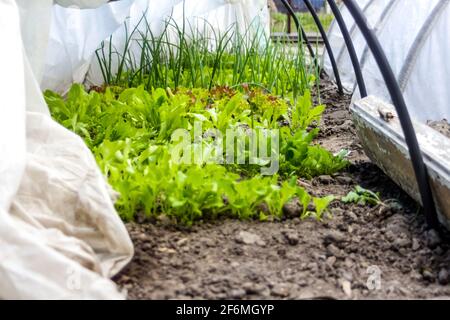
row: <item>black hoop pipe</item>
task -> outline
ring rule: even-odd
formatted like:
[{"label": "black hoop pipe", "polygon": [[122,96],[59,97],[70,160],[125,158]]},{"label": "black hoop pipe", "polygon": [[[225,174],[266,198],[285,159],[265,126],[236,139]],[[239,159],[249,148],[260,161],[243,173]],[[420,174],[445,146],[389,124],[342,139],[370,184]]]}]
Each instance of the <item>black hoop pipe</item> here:
[{"label": "black hoop pipe", "polygon": [[425,213],[428,226],[434,228],[439,229],[439,223],[428,177],[427,169],[423,161],[423,157],[407,107],[399,86],[395,76],[380,43],[374,33],[369,27],[363,13],[357,4],[352,0],[344,0],[344,3],[353,17],[356,23],[360,29],[379,67],[394,105],[396,109],[409,151]]},{"label": "black hoop pipe", "polygon": [[327,0],[330,6],[330,8],[334,15],[343,36],[347,49],[349,53],[355,74],[359,89],[361,98],[367,97],[367,90],[365,82],[362,73],[361,68],[358,57],[349,32],[341,13],[335,1],[336,0]]},{"label": "black hoop pipe", "polygon": [[344,92],[340,76],[339,71],[328,37],[318,16],[313,6],[310,1],[311,0],[303,0],[306,6],[310,12],[315,22],[315,23],[318,28],[323,40],[331,62],[334,74],[336,79],[336,83],[338,87],[339,94],[343,94]]},{"label": "black hoop pipe", "polygon": [[285,0],[281,0],[281,1],[286,8],[289,13],[289,14],[293,19],[297,29],[298,33],[301,33],[302,37],[306,44],[309,52],[314,61],[316,61],[315,53],[308,38],[306,33],[300,23],[293,9],[289,3]]}]

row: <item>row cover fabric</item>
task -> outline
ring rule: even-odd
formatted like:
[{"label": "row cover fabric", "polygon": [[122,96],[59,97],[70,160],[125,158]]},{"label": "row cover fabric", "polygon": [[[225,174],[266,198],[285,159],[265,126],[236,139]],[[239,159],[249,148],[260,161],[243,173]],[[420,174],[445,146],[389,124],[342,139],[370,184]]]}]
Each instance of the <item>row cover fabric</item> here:
[{"label": "row cover fabric", "polygon": [[70,87],[72,83],[82,83],[90,66],[93,54],[101,42],[108,37],[123,24],[125,20],[130,14],[130,9],[133,4],[133,0],[122,0],[101,7],[97,9],[79,10],[75,8],[66,8],[61,6],[55,5],[53,9],[52,16],[51,31],[47,50],[45,70],[41,84],[42,90],[51,90],[63,93]]},{"label": "row cover fabric", "polygon": [[[0,52],[0,91],[2,98],[0,113],[0,208],[0,299],[123,299],[123,295],[109,278],[119,272],[130,260],[133,254],[133,247],[125,227],[114,208],[113,201],[115,194],[106,182],[89,150],[80,137],[62,127],[51,119],[36,78],[42,69],[49,25],[47,20],[54,2],[43,0],[0,0],[0,39],[8,48]],[[57,1],[62,5],[75,5],[81,8],[100,6],[107,0],[74,1]]]},{"label": "row cover fabric", "polygon": [[[71,83],[85,81],[90,85],[101,85],[103,80],[100,68],[94,53],[104,39],[105,48],[112,47],[114,52],[123,52],[127,36],[134,29],[133,40],[129,50],[138,62],[141,49],[138,43],[142,34],[148,31],[145,21],[149,22],[151,31],[156,38],[164,31],[167,23],[180,26],[185,25],[187,32],[193,32],[206,33],[205,22],[218,34],[222,34],[234,26],[239,26],[240,32],[252,35],[247,31],[250,27],[256,32],[264,33],[268,38],[269,34],[269,13],[266,0],[167,0],[163,1],[155,0],[124,0],[116,2],[112,2],[100,9],[83,11],[57,7],[53,11],[53,22],[48,49],[43,81],[41,83],[42,88],[64,93],[69,89]],[[118,55],[113,55],[112,67],[117,68]],[[176,32],[171,32],[171,42],[177,43]]]},{"label": "row cover fabric", "polygon": [[[450,44],[447,40],[447,36],[450,29],[450,0],[357,0],[358,4],[363,10],[371,27],[375,32],[380,41],[399,83],[406,101],[409,111],[414,118],[424,123],[429,120],[450,119],[450,93],[446,85],[450,80],[450,67],[446,61],[450,51]],[[343,6],[341,10],[347,26],[350,31],[361,66],[369,95],[377,96],[389,102],[390,97],[381,74],[374,58],[348,10]],[[329,35],[344,87],[353,94],[354,101],[360,98],[355,76],[349,55],[344,43],[343,38],[337,23],[333,23]],[[323,61],[325,71],[334,79],[329,57],[326,53]]]},{"label": "row cover fabric", "polygon": [[[173,11],[175,6],[182,2],[182,0],[167,0],[163,2],[156,0],[134,0],[130,9],[129,16],[125,19],[120,27],[115,29],[104,41],[103,45],[107,48],[112,48],[113,52],[123,53],[125,49],[127,38],[133,30],[135,30],[132,36],[133,41],[129,45],[129,50],[136,60],[139,61],[141,49],[138,42],[141,38],[141,33],[145,33],[147,26],[146,22],[148,22],[151,30],[155,37],[162,33],[167,19],[173,16]],[[91,58],[88,69],[88,72],[84,74],[85,82],[89,85],[101,86],[104,81],[99,63],[93,53],[89,52]],[[113,53],[111,64],[113,70],[117,71],[119,63],[119,57]],[[100,47],[101,41],[95,43],[94,46]],[[79,14],[83,14],[81,11]]]}]

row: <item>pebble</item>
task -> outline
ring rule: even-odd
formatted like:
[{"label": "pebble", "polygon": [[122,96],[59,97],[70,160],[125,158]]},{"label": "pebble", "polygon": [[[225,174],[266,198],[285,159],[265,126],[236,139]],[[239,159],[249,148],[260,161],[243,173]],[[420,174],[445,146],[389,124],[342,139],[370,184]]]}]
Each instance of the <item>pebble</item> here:
[{"label": "pebble", "polygon": [[389,203],[389,208],[394,212],[399,212],[403,210],[404,209],[402,205],[402,204],[397,201],[396,201]]},{"label": "pebble", "polygon": [[345,176],[337,176],[336,179],[340,184],[347,185],[352,185],[353,183],[353,179],[349,177]]},{"label": "pebble", "polygon": [[332,177],[328,175],[323,175],[318,177],[317,176],[317,181],[318,181],[323,184],[332,184],[334,181]]},{"label": "pebble", "polygon": [[343,291],[348,298],[351,298],[352,296],[352,292],[351,283],[347,280],[343,280],[341,283]]},{"label": "pebble", "polygon": [[390,241],[394,241],[398,238],[397,237],[391,230],[387,230],[385,234],[386,239]]},{"label": "pebble", "polygon": [[199,242],[205,246],[208,247],[215,247],[216,245],[215,241],[214,240],[210,238],[203,237],[199,239]]},{"label": "pebble", "polygon": [[300,217],[301,214],[303,210],[302,205],[297,201],[290,201],[283,206],[283,214],[288,218],[295,218]]},{"label": "pebble", "polygon": [[345,258],[345,259],[344,263],[347,268],[349,268],[349,269],[354,267],[354,264],[352,260],[348,258]]},{"label": "pebble", "polygon": [[277,254],[282,257],[286,257],[286,254],[287,252],[285,248],[281,248],[277,250]]},{"label": "pebble", "polygon": [[244,297],[246,295],[246,291],[242,289],[235,289],[230,292],[230,297],[234,299],[238,299]]},{"label": "pebble", "polygon": [[164,247],[160,247],[157,249],[160,253],[171,254],[175,254],[176,252],[176,250],[170,248]]},{"label": "pebble", "polygon": [[265,246],[266,244],[265,242],[259,235],[245,231],[240,231],[237,236],[236,235],[235,241],[240,244],[253,245]]},{"label": "pebble", "polygon": [[419,250],[420,248],[420,243],[418,239],[414,238],[412,241],[412,250],[415,251]]},{"label": "pebble", "polygon": [[354,230],[354,229],[350,224],[347,229],[347,232],[350,234],[352,234]]},{"label": "pebble", "polygon": [[327,246],[327,250],[328,256],[334,256],[338,258],[342,258],[342,255],[340,249],[335,246],[336,245],[331,244]]},{"label": "pebble", "polygon": [[296,245],[299,243],[299,237],[297,233],[292,231],[283,231],[283,235],[287,241],[289,245],[295,246]]},{"label": "pebble", "polygon": [[313,262],[307,264],[307,269],[305,270],[309,270],[309,271],[314,274],[318,272],[319,271],[319,267],[317,263]]},{"label": "pebble", "polygon": [[280,297],[288,297],[290,294],[290,290],[288,286],[280,284],[278,284],[274,286],[271,291],[272,295]]},{"label": "pebble", "polygon": [[187,244],[188,240],[188,238],[183,238],[179,240],[176,242],[176,245],[182,247],[180,246],[185,246],[183,245]]},{"label": "pebble", "polygon": [[442,269],[441,269],[438,275],[438,280],[441,285],[446,285],[450,283],[450,276],[448,270],[444,268]]},{"label": "pebble", "polygon": [[248,294],[258,294],[265,290],[266,288],[266,287],[260,284],[249,282],[247,282],[243,284],[242,287],[246,292]]},{"label": "pebble", "polygon": [[328,266],[333,267],[336,261],[337,260],[335,256],[329,256],[331,257],[327,258],[326,263]]},{"label": "pebble", "polygon": [[189,282],[194,279],[194,276],[191,274],[188,273],[180,275],[180,279],[185,283]]},{"label": "pebble", "polygon": [[427,246],[431,249],[435,249],[441,242],[441,240],[439,234],[434,230],[428,230],[426,234],[427,242]]},{"label": "pebble", "polygon": [[239,246],[235,246],[237,247],[233,247],[231,250],[232,253],[239,256],[242,256],[245,252],[243,248]]},{"label": "pebble", "polygon": [[327,246],[327,244],[337,243],[341,243],[346,241],[346,236],[342,233],[336,230],[333,230],[326,234],[324,238],[324,242]]},{"label": "pebble", "polygon": [[423,279],[427,281],[432,282],[435,280],[435,277],[433,273],[427,270],[424,270],[422,273],[422,275]]},{"label": "pebble", "polygon": [[145,242],[149,240],[149,237],[144,233],[140,233],[136,238],[141,241]]},{"label": "pebble", "polygon": [[439,256],[445,253],[444,252],[444,251],[441,246],[439,246],[434,249],[434,253]]},{"label": "pebble", "polygon": [[399,285],[398,290],[399,292],[405,296],[409,296],[411,295],[411,291],[404,287],[400,286]]},{"label": "pebble", "polygon": [[395,249],[399,250],[401,248],[407,248],[411,246],[411,240],[405,237],[403,238],[398,238],[392,243],[392,247]]},{"label": "pebble", "polygon": [[358,219],[357,215],[352,211],[346,211],[346,216],[352,221],[357,221]]}]

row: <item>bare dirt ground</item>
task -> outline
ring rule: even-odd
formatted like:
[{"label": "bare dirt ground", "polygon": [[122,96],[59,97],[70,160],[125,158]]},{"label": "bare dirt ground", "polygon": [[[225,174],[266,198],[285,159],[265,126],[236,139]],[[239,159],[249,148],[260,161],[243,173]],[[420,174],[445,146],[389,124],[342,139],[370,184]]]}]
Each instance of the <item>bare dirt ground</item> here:
[{"label": "bare dirt ground", "polygon": [[448,234],[440,235],[436,232],[427,230],[418,206],[366,157],[356,137],[348,108],[349,97],[340,97],[333,86],[325,82],[322,86],[323,101],[328,107],[321,126],[322,132],[317,142],[336,152],[344,148],[351,151],[350,158],[352,164],[347,171],[334,176],[323,176],[310,181],[298,181],[315,195],[345,195],[358,185],[380,193],[383,201],[389,205],[374,207],[344,204],[338,201],[332,204],[329,217],[322,222],[292,218],[279,222],[267,222],[226,220],[199,224],[188,230],[164,224],[127,224],[136,248],[135,257],[126,269],[114,279],[127,292],[130,299],[305,299],[318,298],[341,299],[377,299],[450,298],[450,245]]}]

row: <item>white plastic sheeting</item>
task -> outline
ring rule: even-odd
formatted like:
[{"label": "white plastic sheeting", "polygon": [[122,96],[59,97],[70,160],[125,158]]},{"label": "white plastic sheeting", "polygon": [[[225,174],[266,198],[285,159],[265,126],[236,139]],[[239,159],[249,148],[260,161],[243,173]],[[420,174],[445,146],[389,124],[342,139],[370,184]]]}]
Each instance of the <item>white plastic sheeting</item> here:
[{"label": "white plastic sheeting", "polygon": [[[0,38],[3,43],[8,44],[9,50],[3,50],[0,62],[0,88],[2,92],[2,96],[3,104],[0,110],[1,114],[0,119],[0,151],[2,155],[0,163],[0,209],[5,210],[10,208],[12,198],[19,188],[21,177],[25,167],[25,94],[25,86],[24,69],[21,38],[16,35],[20,35],[20,25],[19,18],[16,6],[13,0],[0,2],[1,6],[0,15]],[[19,63],[8,63],[11,61],[16,61]]]},{"label": "white plastic sheeting", "polygon": [[[64,94],[73,82],[83,82],[89,69],[87,83],[91,85],[101,85],[103,81],[102,74],[95,55],[96,50],[104,39],[106,47],[112,46],[114,52],[123,52],[127,36],[134,30],[133,40],[140,40],[141,34],[147,34],[147,21],[155,38],[165,30],[166,24],[177,25],[181,28],[184,24],[186,33],[193,32],[206,33],[205,26],[212,28],[216,34],[222,34],[237,25],[240,31],[251,36],[249,29],[269,35],[269,12],[266,0],[123,0],[110,3],[103,7],[95,10],[77,10],[55,7],[53,11],[53,23],[50,38],[43,81],[41,83],[42,89],[50,89]],[[141,49],[137,41],[132,41],[130,48],[131,54],[138,62]],[[113,54],[112,70],[117,68],[119,58]],[[171,41],[176,42],[176,32],[171,32]],[[109,41],[112,34],[112,43]]]},{"label": "white plastic sheeting", "polygon": [[[328,36],[332,50],[336,60],[340,57],[345,49],[345,43],[342,35],[336,21],[334,19],[328,32]],[[346,7],[343,5],[341,5],[341,13],[343,17],[347,24],[347,26],[352,37],[353,37],[356,32],[356,27],[350,14]],[[341,80],[345,88],[348,90],[353,87],[353,76],[346,77],[345,73],[349,71],[346,70],[340,70]],[[332,80],[335,80],[330,60],[326,51],[325,52],[323,62],[323,67]],[[359,0],[358,3],[362,8],[366,8],[367,4],[372,0]],[[352,24],[347,23],[352,21]]]},{"label": "white plastic sheeting", "polygon": [[83,10],[79,10],[75,8],[65,8],[57,5],[53,7],[51,30],[47,53],[44,75],[41,84],[42,90],[50,89],[59,92],[64,92],[70,87],[72,83],[79,83],[84,81],[86,73],[89,69],[93,55],[100,43],[118,29],[129,15],[133,0],[122,0],[101,7],[97,9]]},{"label": "white plastic sheeting", "polygon": [[[115,195],[110,188],[96,165],[95,160],[81,138],[59,125],[50,118],[33,71],[39,72],[44,62],[39,60],[45,50],[48,21],[44,20],[50,16],[52,1],[31,0],[17,2],[13,0],[0,0],[0,41],[6,45],[0,54],[0,92],[2,99],[0,110],[0,227],[0,299],[120,299],[124,297],[109,278],[121,270],[132,258],[133,246],[126,230],[114,208],[112,199]],[[43,35],[35,39],[35,33],[30,31],[32,24]],[[63,1],[63,2],[82,6],[86,1]],[[89,1],[89,6],[100,5],[106,1]]]},{"label": "white plastic sheeting", "polygon": [[[122,27],[113,34],[111,39],[112,43],[107,39],[104,44],[107,49],[110,45],[114,52],[124,52],[126,39],[130,32],[134,30],[128,51],[135,61],[139,61],[142,50],[139,41],[143,35],[148,35],[147,21],[153,36],[158,37],[169,26],[168,35],[171,43],[178,43],[178,29],[184,29],[187,37],[199,35],[212,38],[212,45],[214,45],[214,36],[219,37],[235,27],[236,31],[246,35],[251,38],[257,33],[263,33],[268,39],[270,32],[269,26],[270,22],[267,1],[261,0],[169,0],[162,3],[157,0],[135,0],[130,13],[130,19],[126,20],[127,28]],[[104,82],[98,61],[94,59],[86,80],[89,85],[100,85]],[[120,58],[113,54],[112,71],[117,70]]]},{"label": "white plastic sheeting", "polygon": [[185,4],[182,2],[175,6],[173,17],[176,22],[180,25],[183,20],[183,15],[187,16],[187,23],[197,26],[200,31],[204,30],[205,25],[202,21],[207,21],[214,29],[216,33],[223,34],[232,27],[236,27],[243,33],[250,33],[250,36],[257,32],[263,32],[268,38],[270,35],[270,19],[269,12],[266,0],[186,0]]},{"label": "white plastic sheeting", "polygon": [[[446,87],[450,80],[450,66],[447,62],[447,58],[450,51],[450,43],[447,38],[450,30],[450,0],[357,0],[359,6],[363,8],[370,26],[374,29],[381,43],[400,85],[410,112],[413,117],[420,121],[450,119],[450,90]],[[377,65],[353,19],[343,6],[342,11],[347,26],[351,33],[369,94],[378,96],[389,102],[391,100]],[[353,68],[338,25],[334,23],[329,33],[344,87],[349,91],[354,93],[354,100],[360,97]],[[329,57],[326,53],[324,57],[324,67],[326,72],[334,78]]]},{"label": "white plastic sheeting", "polygon": [[[132,40],[128,46],[129,53],[139,62],[141,50],[138,42],[141,38],[141,34],[148,34],[147,29],[147,22],[154,37],[158,37],[163,31],[167,22],[166,21],[172,18],[174,7],[183,0],[167,0],[163,2],[156,0],[134,0],[131,6],[128,18],[123,20],[123,24],[107,37],[104,42],[105,48],[111,48],[114,53],[122,54],[125,50],[126,43],[129,36]],[[101,86],[104,81],[99,63],[93,52],[90,67],[87,74],[85,74],[87,84]],[[113,72],[117,70],[121,58],[116,54],[112,54],[111,67]],[[100,48],[101,41],[94,44]],[[97,24],[93,21],[93,26]],[[133,35],[129,34],[134,31]]]}]

